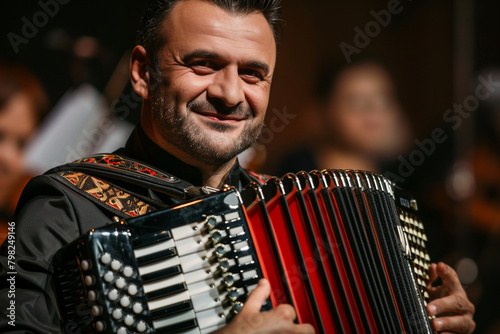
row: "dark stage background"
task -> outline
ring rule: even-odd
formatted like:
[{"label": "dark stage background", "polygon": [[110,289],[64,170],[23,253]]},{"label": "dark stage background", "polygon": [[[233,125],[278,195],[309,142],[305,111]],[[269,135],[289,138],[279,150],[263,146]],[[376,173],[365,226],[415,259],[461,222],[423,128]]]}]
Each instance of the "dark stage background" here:
[{"label": "dark stage background", "polygon": [[[477,333],[500,333],[498,308],[500,271],[500,187],[499,108],[492,101],[483,103],[455,131],[442,119],[446,111],[473,94],[479,76],[493,75],[500,83],[500,19],[500,3],[492,0],[420,1],[364,0],[342,1],[320,0],[311,1],[285,0],[283,6],[284,29],[268,112],[268,120],[280,110],[296,116],[282,130],[271,134],[265,139],[266,159],[259,164],[259,170],[272,173],[283,157],[298,147],[314,140],[315,119],[308,114],[314,99],[313,88],[316,74],[323,64],[347,61],[339,44],[343,42],[355,46],[356,27],[364,31],[367,24],[375,20],[371,11],[379,12],[398,2],[400,13],[392,15],[386,27],[373,30],[366,46],[358,47],[359,54],[377,56],[389,64],[394,73],[403,107],[411,122],[412,138],[422,141],[436,128],[443,128],[450,139],[440,145],[400,183],[419,197],[431,239],[429,246],[433,259],[447,261],[459,271],[471,299],[477,306]],[[107,103],[116,111],[120,105],[119,98],[123,91],[128,92],[128,54],[133,46],[136,26],[144,7],[144,1],[121,1],[115,0],[95,1],[59,0],[58,8],[44,17],[40,12],[47,12],[41,4],[52,1],[35,1],[2,1],[0,12],[1,37],[0,58],[23,62],[40,77],[53,105],[71,88],[89,82],[105,95]],[[473,203],[473,198],[482,198],[487,209],[472,212],[490,221],[488,227],[475,222],[480,219],[464,211]],[[491,169],[483,173],[476,164],[478,147],[484,138],[490,149],[482,158]],[[482,190],[479,177],[485,174],[493,176],[486,182],[483,196],[477,193]],[[26,21],[38,23],[34,30],[26,30]],[[480,137],[486,125],[491,127],[487,138]],[[133,123],[138,118],[132,111],[126,118]],[[416,147],[410,147],[404,159],[408,159]],[[486,124],[484,119],[497,119],[495,124]],[[398,175],[398,164],[392,172]]]}]

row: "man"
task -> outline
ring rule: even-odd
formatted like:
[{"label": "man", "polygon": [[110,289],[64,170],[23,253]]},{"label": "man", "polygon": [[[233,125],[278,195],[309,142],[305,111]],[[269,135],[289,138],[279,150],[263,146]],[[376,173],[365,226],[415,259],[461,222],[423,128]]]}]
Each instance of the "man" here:
[{"label": "man", "polygon": [[[131,55],[131,76],[134,89],[143,99],[141,123],[119,154],[151,164],[198,186],[221,187],[225,182],[240,188],[252,178],[238,166],[236,156],[256,139],[264,120],[276,58],[276,24],[278,20],[279,0],[246,1],[198,0],[163,1],[153,1],[147,12],[139,34],[139,42]],[[3,329],[48,332],[60,332],[60,320],[55,308],[55,298],[52,286],[52,257],[58,249],[88,230],[87,226],[98,227],[110,223],[113,212],[86,199],[68,186],[62,186],[54,175],[45,175],[31,182],[21,200],[16,223],[16,306],[16,328],[4,324]],[[250,296],[242,310],[221,333],[313,333],[311,324],[294,324],[295,310],[289,305],[282,305],[268,312],[259,313],[261,306],[269,294],[269,283],[263,279]],[[463,332],[469,332],[473,323],[467,299],[450,268],[445,271],[442,266],[438,271],[451,295],[436,303],[437,312],[461,314],[446,321],[457,324],[447,328],[458,331],[458,325],[465,326]],[[173,203],[174,199],[163,194],[128,184],[127,190],[149,203]],[[458,300],[463,309],[457,309],[450,298]],[[6,261],[2,259],[4,276]],[[70,331],[78,328],[63,328]]]}]

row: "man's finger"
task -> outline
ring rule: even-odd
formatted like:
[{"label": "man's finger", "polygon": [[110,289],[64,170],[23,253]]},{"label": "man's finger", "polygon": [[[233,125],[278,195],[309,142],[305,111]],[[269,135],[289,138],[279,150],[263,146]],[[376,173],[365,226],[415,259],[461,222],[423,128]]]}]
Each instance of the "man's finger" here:
[{"label": "man's finger", "polygon": [[437,272],[443,283],[443,287],[444,285],[450,293],[461,291],[463,291],[460,281],[457,274],[456,273],[452,268],[442,262],[440,262],[437,266]]},{"label": "man's finger", "polygon": [[428,304],[427,309],[430,316],[452,313],[453,314],[465,314],[470,313],[471,315],[474,311],[474,306],[464,297],[466,296],[454,294],[449,296],[437,299]]},{"label": "man's finger", "polygon": [[271,291],[270,285],[267,279],[261,279],[258,284],[258,285],[249,295],[240,313],[240,314],[247,313],[257,313],[261,311],[262,306],[269,296]]},{"label": "man's finger", "polygon": [[429,269],[429,286],[438,278],[438,274],[436,269],[437,265],[435,263],[431,263]]},{"label": "man's finger", "polygon": [[436,332],[445,333],[449,332],[454,333],[472,333],[475,328],[475,324],[471,316],[460,316],[440,317],[432,320],[432,327]]},{"label": "man's finger", "polygon": [[433,287],[429,285],[427,290],[431,299],[432,300],[444,297],[448,295],[447,291],[445,287],[441,285],[437,287]]}]

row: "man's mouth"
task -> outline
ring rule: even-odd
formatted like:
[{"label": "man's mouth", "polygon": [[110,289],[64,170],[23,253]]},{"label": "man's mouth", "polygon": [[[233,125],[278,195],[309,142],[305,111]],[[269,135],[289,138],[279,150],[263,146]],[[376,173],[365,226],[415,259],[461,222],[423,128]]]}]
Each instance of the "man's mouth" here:
[{"label": "man's mouth", "polygon": [[209,111],[191,110],[195,113],[205,117],[213,121],[224,122],[230,123],[242,121],[246,119],[247,117],[235,115],[225,115],[215,112]]}]

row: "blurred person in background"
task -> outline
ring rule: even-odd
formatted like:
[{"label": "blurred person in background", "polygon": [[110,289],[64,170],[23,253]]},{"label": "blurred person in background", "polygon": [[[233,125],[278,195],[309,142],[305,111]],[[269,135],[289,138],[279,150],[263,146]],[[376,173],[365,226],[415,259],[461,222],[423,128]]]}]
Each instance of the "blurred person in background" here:
[{"label": "blurred person in background", "polygon": [[49,102],[39,81],[27,68],[20,64],[0,61],[0,243],[4,240],[7,234],[7,222],[12,219],[13,212],[21,192],[29,178],[23,171],[23,155],[26,144],[34,133],[39,120],[48,108]]},{"label": "blurred person in background", "polygon": [[323,69],[318,77],[316,90],[318,103],[314,115],[317,119],[317,128],[319,134],[312,144],[313,148],[306,147],[285,158],[277,174],[281,175],[287,172],[296,172],[302,170],[309,171],[313,169],[332,168],[369,170],[379,172],[383,171],[385,164],[407,149],[411,135],[407,121],[402,111],[394,81],[387,67],[380,61],[373,58],[358,58],[349,64],[345,64],[329,69]]}]

